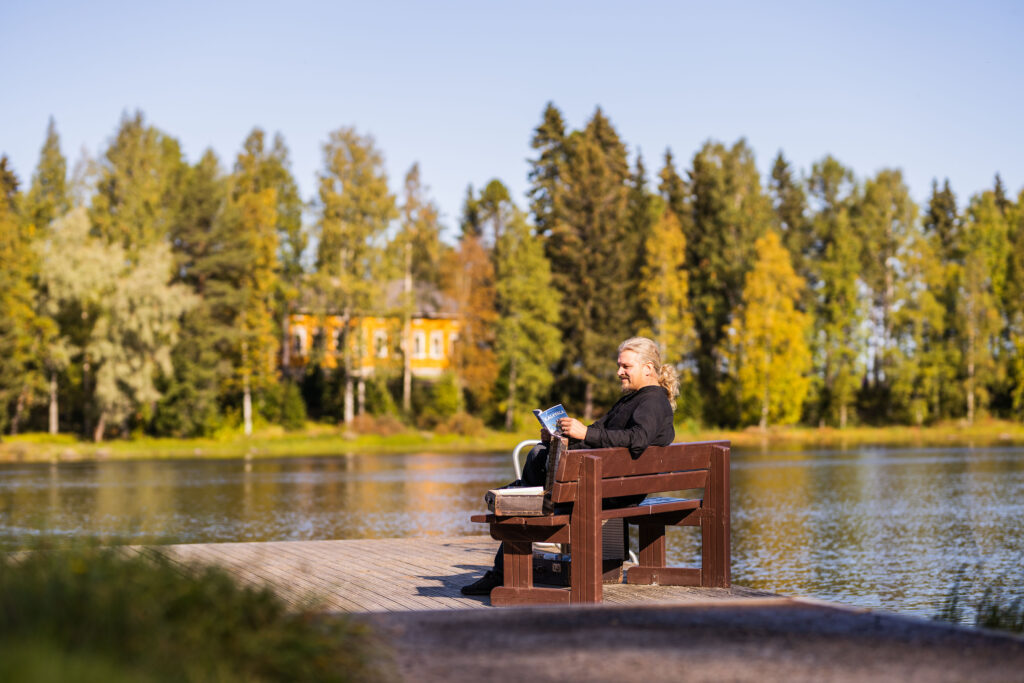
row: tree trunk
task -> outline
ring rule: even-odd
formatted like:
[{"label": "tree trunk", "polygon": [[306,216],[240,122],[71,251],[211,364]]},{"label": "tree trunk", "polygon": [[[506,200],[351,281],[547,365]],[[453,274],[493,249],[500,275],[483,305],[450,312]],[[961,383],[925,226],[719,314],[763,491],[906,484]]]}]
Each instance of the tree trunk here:
[{"label": "tree trunk", "polygon": [[363,377],[360,377],[357,384],[357,411],[358,415],[363,416],[365,413],[365,381]]},{"label": "tree trunk", "polygon": [[847,405],[844,403],[840,405],[840,429],[845,429],[847,425],[847,418],[848,412]]},{"label": "tree trunk", "polygon": [[251,390],[248,373],[246,374],[244,380],[243,407],[243,415],[244,433],[246,437],[251,436],[253,427],[252,418],[252,407]]},{"label": "tree trunk", "polygon": [[967,375],[966,388],[967,410],[967,421],[969,425],[973,425],[975,413],[975,354],[976,332],[973,322],[968,322],[968,329]]},{"label": "tree trunk", "polygon": [[354,417],[354,410],[353,381],[350,375],[346,375],[344,391],[344,396],[343,419],[345,425],[350,425]]},{"label": "tree trunk", "polygon": [[509,382],[509,389],[505,425],[506,430],[511,432],[514,428],[515,406],[515,398],[517,375],[516,358],[513,356],[510,363]]},{"label": "tree trunk", "polygon": [[[87,401],[91,403],[91,369],[90,364],[86,358],[83,363],[83,394]],[[84,411],[84,435],[89,436],[91,431],[92,411],[88,402]]]},{"label": "tree trunk", "polygon": [[404,290],[406,295],[402,335],[403,371],[403,392],[402,405],[403,413],[407,416],[411,414],[411,358],[412,342],[411,338],[412,290],[412,252],[411,245],[407,242],[405,246],[405,267]]},{"label": "tree trunk", "polygon": [[51,371],[50,375],[49,392],[49,434],[57,434],[59,430],[58,390],[57,375],[56,371]]},{"label": "tree trunk", "polygon": [[94,442],[98,443],[102,441],[104,436],[106,417],[105,412],[101,410],[99,414],[98,421],[92,436]]},{"label": "tree trunk", "polygon": [[16,400],[15,411],[11,421],[11,435],[17,435],[20,426],[20,422],[22,418],[27,400],[27,386],[23,386],[22,390],[20,391]]},{"label": "tree trunk", "polygon": [[592,421],[593,411],[593,383],[588,381],[585,386],[585,400],[583,421],[588,423]]}]

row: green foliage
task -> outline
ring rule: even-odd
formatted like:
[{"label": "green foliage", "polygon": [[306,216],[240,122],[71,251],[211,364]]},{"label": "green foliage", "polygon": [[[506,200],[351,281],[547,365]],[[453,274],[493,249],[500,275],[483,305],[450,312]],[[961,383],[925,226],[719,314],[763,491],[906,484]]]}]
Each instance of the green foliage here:
[{"label": "green foliage", "polygon": [[741,299],[744,280],[754,261],[754,244],[773,224],[772,202],[763,190],[753,153],[744,139],[730,147],[709,140],[694,156],[689,185],[688,216],[681,221],[686,234],[687,263],[692,264],[689,282],[697,341],[695,356],[698,377],[705,408],[704,420],[712,424],[735,424],[741,416],[721,392],[723,385],[721,357],[726,327],[732,310]]},{"label": "green foliage", "polygon": [[108,421],[126,426],[134,413],[155,403],[161,396],[155,384],[157,372],[171,373],[171,351],[176,339],[179,317],[196,303],[182,284],[170,284],[172,259],[167,243],[156,243],[137,248],[132,259],[122,246],[91,236],[89,219],[84,209],[76,209],[56,222],[48,240],[41,247],[43,281],[53,306],[78,310],[90,322],[81,353],[93,372],[92,402],[95,407],[97,420],[94,438],[101,439]]},{"label": "green foliage", "polygon": [[327,681],[368,680],[380,675],[370,661],[367,631],[346,619],[291,612],[268,591],[237,587],[229,576],[216,568],[196,569],[187,574],[159,556],[139,556],[106,549],[78,549],[67,551],[33,551],[20,558],[0,557],[0,675],[4,680],[141,681]]},{"label": "green foliage", "polygon": [[742,302],[734,313],[729,332],[731,343],[727,357],[740,394],[740,401],[746,420],[759,422],[762,431],[770,424],[794,424],[799,417],[808,386],[810,360],[806,338],[809,326],[808,315],[797,310],[796,304],[801,298],[804,282],[793,271],[789,256],[776,232],[771,231],[755,242],[757,260],[745,280]]},{"label": "green foliage", "polygon": [[628,268],[636,263],[638,244],[627,233],[628,166],[625,147],[609,120],[599,108],[584,128],[559,141],[552,133],[557,110],[549,109],[537,135],[547,140],[532,170],[535,224],[544,226],[546,254],[552,263],[552,284],[564,296],[559,321],[565,349],[559,367],[560,379],[570,379],[584,387],[583,418],[590,419],[595,400],[611,400],[613,388],[607,380],[614,371],[615,346],[629,334],[629,326],[636,318],[637,306],[629,285],[634,281]]},{"label": "green foliage", "polygon": [[496,325],[496,351],[504,390],[498,409],[504,413],[506,430],[514,430],[517,416],[535,408],[551,386],[553,378],[550,368],[561,354],[562,346],[557,325],[560,301],[559,292],[551,287],[551,268],[539,238],[532,234],[524,216],[513,206],[512,218],[499,237],[494,256],[496,267],[496,303],[498,314]]}]

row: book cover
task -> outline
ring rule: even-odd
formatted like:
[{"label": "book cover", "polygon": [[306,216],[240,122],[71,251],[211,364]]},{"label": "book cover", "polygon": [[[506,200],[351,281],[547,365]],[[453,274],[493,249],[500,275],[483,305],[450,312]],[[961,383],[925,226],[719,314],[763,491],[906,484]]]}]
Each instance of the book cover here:
[{"label": "book cover", "polygon": [[569,417],[562,404],[559,404],[543,411],[534,408],[533,412],[542,426],[546,428],[552,435],[561,436],[561,432],[557,426],[557,422],[560,418]]}]

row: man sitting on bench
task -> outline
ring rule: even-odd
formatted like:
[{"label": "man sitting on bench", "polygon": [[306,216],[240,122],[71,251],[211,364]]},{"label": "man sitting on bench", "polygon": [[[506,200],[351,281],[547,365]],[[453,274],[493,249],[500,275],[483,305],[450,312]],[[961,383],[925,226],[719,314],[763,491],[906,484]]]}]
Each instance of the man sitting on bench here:
[{"label": "man sitting on bench", "polygon": [[[675,370],[671,365],[662,365],[658,346],[649,338],[633,337],[623,342],[618,349],[618,376],[624,394],[605,415],[588,427],[573,418],[561,418],[558,424],[560,431],[570,439],[569,448],[602,448],[621,447],[628,448],[635,459],[650,445],[669,446],[674,440],[673,412],[678,391],[678,381]],[[547,448],[551,435],[542,429],[542,442],[531,450],[524,465],[521,478],[508,486],[543,486],[546,480]],[[474,583],[462,587],[461,592],[466,595],[489,595],[492,589],[503,584],[503,546],[498,549],[493,567]],[[646,496],[642,495],[603,499],[603,508],[620,507],[639,503]]]}]

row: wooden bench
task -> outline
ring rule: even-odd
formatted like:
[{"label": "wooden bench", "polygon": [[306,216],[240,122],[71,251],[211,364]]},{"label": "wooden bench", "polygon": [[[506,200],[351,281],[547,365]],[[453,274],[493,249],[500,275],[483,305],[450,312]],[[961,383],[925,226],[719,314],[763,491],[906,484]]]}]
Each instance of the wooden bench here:
[{"label": "wooden bench", "polygon": [[[544,494],[545,514],[538,516],[499,516],[492,514],[471,516],[471,521],[489,524],[491,537],[504,543],[504,584],[491,591],[491,605],[591,603],[602,602],[602,521],[619,518],[639,528],[639,564],[627,571],[628,584],[646,584],[730,587],[729,442],[676,443],[665,447],[649,447],[636,459],[625,449],[568,450],[566,439],[552,439],[548,460],[548,482]],[[534,587],[532,544],[538,542],[571,544],[570,589]],[[666,567],[665,525],[699,526],[702,540],[701,568]],[[687,490],[703,489],[701,498],[648,498],[638,505],[602,510],[602,498]],[[568,503],[573,504],[569,512],[562,512]]]}]

